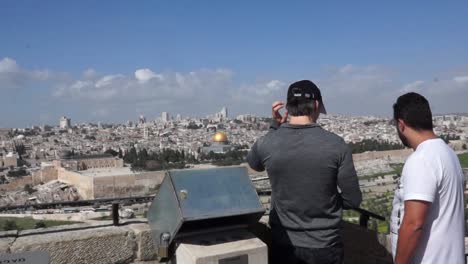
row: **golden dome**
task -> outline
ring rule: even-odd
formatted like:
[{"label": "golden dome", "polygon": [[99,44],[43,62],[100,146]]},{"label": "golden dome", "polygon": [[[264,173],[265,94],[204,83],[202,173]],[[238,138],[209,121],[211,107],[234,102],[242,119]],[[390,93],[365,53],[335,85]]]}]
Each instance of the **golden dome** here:
[{"label": "golden dome", "polygon": [[213,141],[216,142],[227,142],[227,138],[226,134],[225,134],[222,132],[216,132],[214,136],[213,137]]}]

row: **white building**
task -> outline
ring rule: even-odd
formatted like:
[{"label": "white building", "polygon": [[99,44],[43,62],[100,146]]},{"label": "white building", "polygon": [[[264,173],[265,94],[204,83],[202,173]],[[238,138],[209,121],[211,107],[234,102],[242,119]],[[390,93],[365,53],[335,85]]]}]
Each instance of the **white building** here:
[{"label": "white building", "polygon": [[67,116],[62,116],[59,121],[59,125],[60,129],[66,129],[71,128],[71,119],[66,117]]},{"label": "white building", "polygon": [[243,115],[240,115],[236,117],[236,119],[241,121],[243,122],[256,123],[257,119],[257,117],[253,115],[247,114]]},{"label": "white building", "polygon": [[146,122],[146,118],[142,115],[140,115],[139,120],[139,124],[145,124]]},{"label": "white building", "polygon": [[226,119],[227,119],[228,115],[228,111],[226,107],[223,107],[220,113],[221,114],[221,118]]},{"label": "white building", "polygon": [[161,117],[163,122],[168,122],[170,121],[170,117],[168,112],[162,112],[162,116]]}]

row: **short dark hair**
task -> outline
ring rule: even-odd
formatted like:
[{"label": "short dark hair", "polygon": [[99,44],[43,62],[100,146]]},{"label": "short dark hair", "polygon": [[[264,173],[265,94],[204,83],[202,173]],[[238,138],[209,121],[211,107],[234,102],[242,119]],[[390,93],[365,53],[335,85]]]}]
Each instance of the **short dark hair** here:
[{"label": "short dark hair", "polygon": [[394,115],[394,120],[397,121],[400,119],[404,121],[407,125],[416,130],[433,130],[432,115],[428,100],[426,98],[418,93],[411,92],[398,97],[397,102],[393,105]]},{"label": "short dark hair", "polygon": [[315,108],[315,104],[316,100],[300,100],[300,98],[292,98],[287,101],[286,108],[288,110],[288,114],[292,116],[309,116],[314,112]]}]

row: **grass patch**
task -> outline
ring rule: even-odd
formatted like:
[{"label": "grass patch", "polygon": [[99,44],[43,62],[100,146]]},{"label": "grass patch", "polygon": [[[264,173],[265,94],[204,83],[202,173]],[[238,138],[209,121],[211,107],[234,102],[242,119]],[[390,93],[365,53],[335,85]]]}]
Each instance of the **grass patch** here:
[{"label": "grass patch", "polygon": [[[394,163],[396,164],[389,164],[389,165],[393,170],[393,171],[377,173],[369,175],[366,175],[358,177],[359,180],[368,180],[381,177],[393,174],[401,175],[404,164],[398,163]],[[468,157],[467,158],[468,160]]]},{"label": "grass patch", "polygon": [[468,153],[462,153],[464,154],[459,154],[458,157],[460,161],[461,167],[464,168],[468,168]]},{"label": "grass patch", "polygon": [[360,180],[367,180],[380,177],[382,176],[386,176],[387,175],[392,174],[392,172],[385,172],[381,173],[378,173],[370,175],[367,175],[363,176],[357,178]]},{"label": "grass patch", "polygon": [[56,226],[73,224],[80,222],[69,221],[65,221],[43,220],[36,220],[30,217],[21,218],[13,217],[0,217],[0,231],[15,230],[22,230],[39,228]]},{"label": "grass patch", "polygon": [[390,167],[394,170],[396,174],[401,176],[404,165],[405,164],[400,163],[396,163],[394,164],[390,164]]},{"label": "grass patch", "polygon": [[388,226],[388,221],[378,221],[378,233],[388,234],[389,233]]},{"label": "grass patch", "polygon": [[104,221],[109,220],[113,220],[113,219],[112,215],[106,215],[108,216],[104,216],[93,218],[92,220]]}]

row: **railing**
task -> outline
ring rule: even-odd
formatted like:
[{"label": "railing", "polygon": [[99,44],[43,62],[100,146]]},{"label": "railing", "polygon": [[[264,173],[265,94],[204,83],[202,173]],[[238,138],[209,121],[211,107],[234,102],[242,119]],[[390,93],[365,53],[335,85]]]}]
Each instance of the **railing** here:
[{"label": "railing", "polygon": [[[357,212],[360,214],[359,219],[359,225],[363,227],[368,228],[368,223],[370,218],[374,218],[381,221],[385,221],[386,219],[385,217],[366,210],[361,208],[354,208],[350,210],[352,210]],[[257,189],[257,193],[260,195],[271,195],[271,188],[265,188],[261,189]],[[251,180],[254,182],[262,181],[270,179],[267,177],[258,177]]]},{"label": "railing", "polygon": [[[89,200],[74,201],[56,202],[52,203],[32,204],[17,205],[11,206],[0,207],[0,212],[7,212],[32,209],[40,210],[43,209],[54,209],[66,207],[94,206],[107,205],[112,204],[111,214],[114,225],[119,225],[119,208],[121,204],[127,205],[151,202],[155,196],[140,196],[138,197],[132,197],[112,198]],[[385,221],[385,217],[379,215],[361,208],[352,209],[360,214],[359,219],[359,225],[366,228],[368,227],[368,222],[370,218],[374,218],[378,220]],[[265,188],[263,189],[257,189],[257,193],[261,196],[271,196],[271,188]],[[264,177],[258,178],[251,180],[254,181],[267,180],[269,177]]]},{"label": "railing", "polygon": [[32,209],[42,210],[43,209],[53,209],[67,207],[92,206],[106,205],[115,203],[120,204],[132,204],[150,202],[153,200],[154,196],[140,196],[136,197],[131,197],[113,198],[97,199],[91,200],[69,201],[47,203],[29,204],[8,206],[0,207],[0,212],[10,211],[14,211]]},{"label": "railing", "polygon": [[116,198],[100,199],[90,200],[72,201],[60,202],[37,204],[31,204],[19,205],[0,207],[0,212],[7,212],[32,209],[40,210],[47,209],[54,209],[66,207],[94,206],[106,205],[111,204],[111,214],[113,222],[113,225],[118,226],[119,224],[119,210],[120,204],[127,205],[143,203],[150,202],[154,199],[154,196],[140,196],[138,197],[128,197]]},{"label": "railing", "polygon": [[371,217],[377,219],[381,221],[385,221],[387,219],[383,216],[381,216],[374,213],[361,208],[354,208],[350,210],[353,210],[359,213],[360,213],[359,221],[359,225],[364,227],[367,228],[368,226],[368,222],[370,218]]}]

